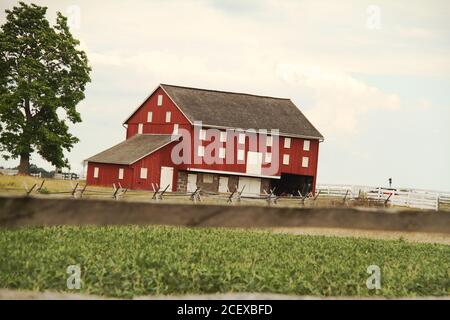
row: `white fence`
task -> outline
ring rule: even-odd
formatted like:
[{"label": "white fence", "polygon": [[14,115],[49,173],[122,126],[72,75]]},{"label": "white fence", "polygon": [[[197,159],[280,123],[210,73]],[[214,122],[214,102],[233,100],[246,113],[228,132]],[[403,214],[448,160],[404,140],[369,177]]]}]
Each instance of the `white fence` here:
[{"label": "white fence", "polygon": [[18,171],[17,169],[0,169],[0,173],[4,175],[11,175],[9,176],[17,175]]},{"label": "white fence", "polygon": [[319,184],[318,183],[316,192],[320,192],[320,196],[340,197],[349,199],[353,199],[365,197],[372,200],[386,201],[390,205],[424,209],[438,210],[441,205],[445,205],[450,206],[450,192],[446,192],[420,189],[398,188],[389,188],[353,185]]}]

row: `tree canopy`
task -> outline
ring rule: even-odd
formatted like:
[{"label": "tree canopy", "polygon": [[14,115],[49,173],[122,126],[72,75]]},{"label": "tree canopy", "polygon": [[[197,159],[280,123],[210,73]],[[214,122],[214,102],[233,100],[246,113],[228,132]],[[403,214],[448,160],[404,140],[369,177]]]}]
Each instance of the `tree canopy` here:
[{"label": "tree canopy", "polygon": [[30,5],[20,2],[19,6],[6,11],[6,22],[1,26],[0,35],[0,151],[5,159],[20,157],[19,173],[28,173],[30,154],[35,152],[57,167],[70,167],[64,151],[70,151],[74,144],[78,142],[78,138],[69,133],[67,122],[76,123],[81,122],[81,118],[75,107],[85,97],[84,92],[87,84],[90,80],[90,69],[85,52],[78,48],[80,42],[72,37],[67,22],[67,18],[58,12],[55,25],[51,26],[46,17],[47,8],[32,4]]}]

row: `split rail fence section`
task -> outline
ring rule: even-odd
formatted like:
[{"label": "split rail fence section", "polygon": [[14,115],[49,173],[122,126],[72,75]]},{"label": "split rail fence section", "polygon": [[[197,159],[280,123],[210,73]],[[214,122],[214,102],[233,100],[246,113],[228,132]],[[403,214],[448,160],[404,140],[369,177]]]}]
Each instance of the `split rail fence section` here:
[{"label": "split rail fence section", "polygon": [[102,188],[90,188],[86,184],[82,185],[78,182],[74,183],[70,182],[66,191],[49,192],[44,188],[45,180],[35,182],[31,187],[24,183],[24,189],[12,188],[0,188],[0,195],[2,191],[23,191],[28,197],[32,194],[70,196],[74,198],[97,197],[113,198],[117,200],[125,198],[158,201],[165,199],[184,199],[194,202],[202,202],[204,198],[219,201],[231,204],[243,201],[262,201],[269,205],[277,205],[281,200],[284,204],[289,203],[296,205],[304,206],[306,202],[313,205],[318,198],[337,198],[342,205],[347,205],[354,201],[357,206],[359,201],[375,202],[382,206],[400,206],[420,209],[437,210],[445,208],[450,209],[450,192],[445,192],[417,189],[372,187],[368,186],[352,185],[318,184],[315,195],[310,194],[302,195],[298,190],[298,195],[286,196],[277,196],[274,189],[268,190],[263,194],[251,196],[244,196],[245,185],[241,190],[236,189],[232,192],[218,194],[202,190],[198,187],[194,192],[187,193],[177,192],[167,192],[169,186],[161,187],[153,184],[153,191],[135,190],[129,190],[119,185],[112,184],[112,189]]}]

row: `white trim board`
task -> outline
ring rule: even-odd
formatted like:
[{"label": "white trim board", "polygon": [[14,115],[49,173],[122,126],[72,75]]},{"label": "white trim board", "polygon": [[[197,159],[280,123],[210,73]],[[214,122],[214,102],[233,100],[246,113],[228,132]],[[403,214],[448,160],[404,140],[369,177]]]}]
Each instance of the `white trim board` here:
[{"label": "white trim board", "polygon": [[208,169],[192,168],[187,168],[187,171],[205,173],[221,174],[226,175],[232,175],[249,177],[262,178],[277,179],[281,179],[281,176],[275,176],[259,175],[249,174],[241,172],[233,172],[229,171],[213,170]]}]

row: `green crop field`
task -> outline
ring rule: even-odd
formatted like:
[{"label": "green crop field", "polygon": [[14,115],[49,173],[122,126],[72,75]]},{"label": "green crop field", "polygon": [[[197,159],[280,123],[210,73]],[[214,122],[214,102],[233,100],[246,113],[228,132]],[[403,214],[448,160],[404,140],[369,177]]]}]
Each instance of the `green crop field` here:
[{"label": "green crop field", "polygon": [[[79,265],[81,269],[81,292],[93,294],[126,298],[141,295],[230,292],[265,292],[304,295],[333,296],[407,296],[450,295],[450,247],[446,245],[409,243],[404,241],[396,241],[276,234],[260,231],[142,226],[78,227],[61,227],[6,229],[0,229],[0,287],[37,290],[76,291],[67,289],[67,266]],[[381,270],[381,290],[369,290],[366,286],[368,265],[378,265]]]}]

